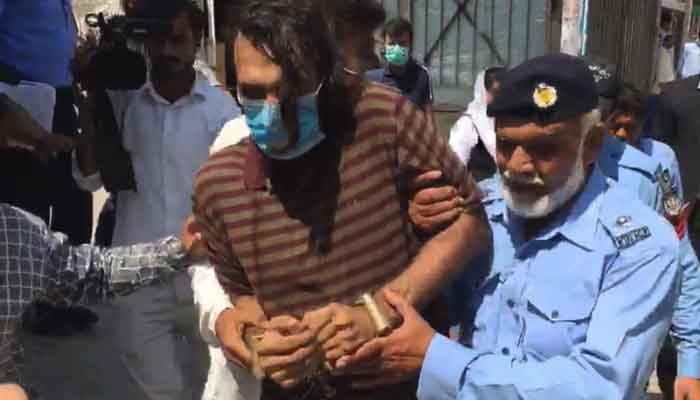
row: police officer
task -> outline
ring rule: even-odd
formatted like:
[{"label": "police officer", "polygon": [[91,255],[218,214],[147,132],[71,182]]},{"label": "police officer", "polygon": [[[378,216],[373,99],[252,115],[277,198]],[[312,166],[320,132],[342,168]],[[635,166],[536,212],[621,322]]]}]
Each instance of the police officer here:
[{"label": "police officer", "polygon": [[347,373],[361,371],[375,374],[369,385],[420,371],[419,399],[501,398],[573,399],[577,398],[642,399],[655,356],[669,327],[672,309],[677,297],[680,272],[678,264],[679,244],[672,229],[660,216],[603,174],[595,164],[602,141],[594,82],[583,61],[567,55],[550,55],[529,60],[509,73],[488,113],[497,118],[497,156],[502,179],[486,181],[484,202],[493,229],[495,249],[493,254],[484,254],[483,261],[470,267],[459,283],[470,290],[454,294],[463,301],[461,345],[436,334],[403,299],[389,292],[388,297],[404,318],[403,325],[387,337],[373,340],[352,357],[340,360],[337,366]]},{"label": "police officer", "polygon": [[[636,114],[639,121],[644,112],[637,107],[632,107],[625,98],[630,96],[624,88],[605,67],[593,64],[588,66],[594,77],[601,111],[608,116],[609,127],[614,131],[614,135],[605,135],[598,163],[604,174],[617,182],[644,203],[674,223],[680,242],[680,261],[683,273],[681,293],[673,315],[670,339],[665,343],[660,356],[657,370],[661,387],[667,400],[674,399],[674,391],[678,399],[700,399],[700,265],[687,233],[686,216],[677,214],[682,210],[681,195],[682,189],[674,153],[662,143],[643,138],[637,148],[612,136],[631,139],[635,132],[639,132],[636,121],[630,118]],[[413,219],[424,231],[433,232],[452,217],[452,211],[446,205],[452,201],[451,188],[427,187],[413,199],[409,210]],[[435,182],[427,181],[422,185],[429,186]],[[677,360],[674,347],[678,352]]]},{"label": "police officer", "polygon": [[[673,317],[671,333],[671,339],[664,344],[659,359],[657,370],[660,385],[666,399],[700,399],[700,265],[687,233],[687,211],[682,202],[683,187],[677,159],[672,149],[665,144],[649,138],[641,138],[643,118],[646,112],[645,102],[639,90],[628,84],[622,84],[614,97],[609,124],[611,134],[633,146],[648,156],[648,160],[643,160],[638,156],[636,165],[648,165],[649,159],[657,164],[638,174],[642,180],[648,180],[647,187],[656,182],[661,196],[657,206],[660,212],[672,222],[681,241],[680,261],[683,273],[681,293]],[[619,183],[624,186],[634,185],[633,179],[620,179]]]}]

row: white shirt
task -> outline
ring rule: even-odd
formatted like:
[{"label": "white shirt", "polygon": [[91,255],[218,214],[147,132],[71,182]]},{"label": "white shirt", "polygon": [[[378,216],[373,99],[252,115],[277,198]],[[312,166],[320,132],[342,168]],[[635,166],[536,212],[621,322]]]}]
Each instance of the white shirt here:
[{"label": "white shirt", "polygon": [[673,49],[668,49],[664,47],[661,47],[658,52],[657,57],[658,57],[655,81],[652,91],[655,94],[659,94],[662,88],[661,85],[676,80],[674,65],[674,54]]},{"label": "white shirt", "polygon": [[[225,309],[233,307],[229,297],[221,286],[212,267],[207,265],[190,267],[190,274],[192,278],[192,287],[194,294],[194,301],[199,313],[199,325],[200,335],[209,346],[210,366],[207,380],[201,400],[259,400],[261,396],[261,382],[247,370],[227,360],[221,348],[216,335],[215,327],[218,317]],[[249,136],[249,130],[244,117],[239,117],[226,123],[209,150],[213,154],[229,146],[234,145]]]},{"label": "white shirt", "polygon": [[477,76],[474,85],[474,97],[472,101],[465,112],[451,129],[449,139],[450,146],[454,152],[465,165],[469,164],[472,152],[481,140],[489,154],[495,161],[496,157],[496,144],[495,123],[493,118],[488,117],[487,112],[487,94],[484,82],[485,78],[485,71],[481,71]]},{"label": "white shirt", "polygon": [[[124,92],[109,92],[117,121],[122,129],[123,146],[131,155],[137,187],[137,191],[123,191],[118,193],[116,222],[113,240],[113,245],[126,245],[148,241],[171,235],[179,235],[182,224],[191,213],[191,202],[193,178],[197,170],[207,159],[210,147],[226,122],[238,116],[240,112],[233,99],[221,89],[214,87],[199,73],[190,94],[171,104],[160,96],[149,82],[139,90]],[[98,176],[84,177],[78,172],[75,176],[79,186],[87,190],[97,190],[101,184]]]},{"label": "white shirt", "polygon": [[681,78],[686,78],[700,73],[700,43],[694,41],[692,42],[685,43],[678,69]]}]

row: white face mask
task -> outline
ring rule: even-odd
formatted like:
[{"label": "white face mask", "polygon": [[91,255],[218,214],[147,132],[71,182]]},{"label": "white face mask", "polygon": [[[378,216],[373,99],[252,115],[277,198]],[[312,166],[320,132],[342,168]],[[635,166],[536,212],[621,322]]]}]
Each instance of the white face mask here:
[{"label": "white face mask", "polygon": [[[503,174],[503,196],[507,206],[514,214],[527,219],[536,219],[545,217],[558,210],[578,193],[585,180],[585,167],[583,161],[583,157],[585,146],[585,138],[579,147],[576,162],[575,162],[565,183],[562,187],[533,201],[528,199],[523,198],[509,189],[506,182],[513,179],[506,170]],[[542,186],[544,182],[538,174],[525,183]]]}]

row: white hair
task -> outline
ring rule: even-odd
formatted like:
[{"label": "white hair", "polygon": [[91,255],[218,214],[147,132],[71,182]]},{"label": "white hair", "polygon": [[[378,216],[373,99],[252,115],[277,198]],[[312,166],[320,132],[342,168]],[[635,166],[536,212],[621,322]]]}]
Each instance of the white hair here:
[{"label": "white hair", "polygon": [[[582,133],[576,160],[564,185],[552,192],[533,201],[528,201],[521,198],[510,190],[507,185],[503,184],[503,193],[504,199],[509,209],[517,215],[524,218],[534,219],[546,217],[556,211],[574,197],[578,192],[585,182],[585,173],[586,169],[583,158],[586,140],[593,129],[601,120],[601,114],[599,110],[595,109],[580,118]],[[543,180],[536,174],[531,183],[537,182],[543,186]],[[508,180],[508,171],[505,171],[504,177]]]},{"label": "white hair", "polygon": [[582,133],[582,141],[585,141],[588,136],[594,127],[601,122],[602,115],[599,109],[594,109],[589,112],[581,116],[580,120]]}]

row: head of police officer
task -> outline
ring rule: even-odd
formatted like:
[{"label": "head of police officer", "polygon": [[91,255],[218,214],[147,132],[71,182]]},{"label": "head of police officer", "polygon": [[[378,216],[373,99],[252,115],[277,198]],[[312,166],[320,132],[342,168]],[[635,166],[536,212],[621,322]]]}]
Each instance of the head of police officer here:
[{"label": "head of police officer", "polygon": [[555,213],[564,209],[580,193],[593,169],[601,147],[603,130],[598,109],[598,97],[594,80],[585,62],[575,57],[562,54],[553,54],[532,59],[511,70],[504,76],[500,90],[488,108],[488,114],[496,119],[497,149],[497,163],[503,185],[503,196],[510,211],[519,217],[545,221]]}]

